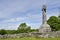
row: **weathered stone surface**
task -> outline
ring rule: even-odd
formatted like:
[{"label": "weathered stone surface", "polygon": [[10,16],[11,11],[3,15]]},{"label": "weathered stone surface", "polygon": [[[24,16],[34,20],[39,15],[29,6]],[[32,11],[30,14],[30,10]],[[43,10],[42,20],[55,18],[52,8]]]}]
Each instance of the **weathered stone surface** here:
[{"label": "weathered stone surface", "polygon": [[16,38],[27,37],[35,36],[47,38],[49,37],[53,38],[56,37],[60,37],[60,31],[53,31],[55,32],[45,33],[40,33],[38,32],[26,33],[14,34],[10,34],[4,35],[0,35],[0,38]]},{"label": "weathered stone surface", "polygon": [[51,31],[51,29],[49,25],[47,24],[42,24],[39,29],[39,32],[42,33],[50,33]]},{"label": "weathered stone surface", "polygon": [[42,24],[39,29],[39,32],[42,33],[47,33],[51,32],[51,28],[50,27],[47,23],[46,18],[46,6],[44,4],[42,7]]}]

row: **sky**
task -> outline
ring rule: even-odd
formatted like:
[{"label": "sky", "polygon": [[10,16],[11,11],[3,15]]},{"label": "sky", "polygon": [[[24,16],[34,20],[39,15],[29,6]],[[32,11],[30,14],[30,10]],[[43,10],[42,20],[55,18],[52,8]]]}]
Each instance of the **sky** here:
[{"label": "sky", "polygon": [[12,30],[16,30],[19,26],[20,24],[25,22],[29,27],[30,25],[32,29],[36,29],[39,28],[42,23],[42,5],[45,4],[47,8],[46,7],[47,13],[46,11],[47,20],[48,20],[50,16],[58,16],[60,13],[60,0],[0,0],[0,29]]}]

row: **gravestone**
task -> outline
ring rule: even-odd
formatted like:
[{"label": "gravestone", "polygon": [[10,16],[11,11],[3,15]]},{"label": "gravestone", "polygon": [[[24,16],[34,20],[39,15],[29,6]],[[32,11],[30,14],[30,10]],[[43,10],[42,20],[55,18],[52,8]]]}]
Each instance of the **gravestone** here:
[{"label": "gravestone", "polygon": [[42,8],[42,24],[39,29],[39,33],[47,33],[51,32],[51,30],[50,25],[47,24],[46,17],[46,5],[43,5]]}]

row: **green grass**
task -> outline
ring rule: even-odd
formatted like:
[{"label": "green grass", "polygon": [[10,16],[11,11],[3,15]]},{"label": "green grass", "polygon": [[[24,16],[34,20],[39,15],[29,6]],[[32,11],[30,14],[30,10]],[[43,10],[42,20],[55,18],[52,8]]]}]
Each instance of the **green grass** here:
[{"label": "green grass", "polygon": [[9,38],[1,39],[0,37],[0,40],[60,40],[60,37],[52,38],[44,38],[32,37],[25,37],[21,38]]}]

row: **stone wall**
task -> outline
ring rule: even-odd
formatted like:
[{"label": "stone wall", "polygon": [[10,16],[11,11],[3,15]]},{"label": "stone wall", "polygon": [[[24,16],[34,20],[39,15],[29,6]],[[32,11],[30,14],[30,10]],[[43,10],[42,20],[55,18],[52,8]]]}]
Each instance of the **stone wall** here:
[{"label": "stone wall", "polygon": [[18,34],[10,34],[0,35],[0,38],[19,38],[24,37],[31,36],[30,33],[22,33]]},{"label": "stone wall", "polygon": [[15,34],[10,34],[0,35],[0,38],[17,38],[26,37],[35,36],[48,38],[48,37],[52,37],[52,38],[60,36],[60,31],[55,31],[57,32],[52,32],[44,34],[36,32],[29,33],[25,33]]}]

